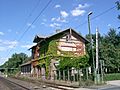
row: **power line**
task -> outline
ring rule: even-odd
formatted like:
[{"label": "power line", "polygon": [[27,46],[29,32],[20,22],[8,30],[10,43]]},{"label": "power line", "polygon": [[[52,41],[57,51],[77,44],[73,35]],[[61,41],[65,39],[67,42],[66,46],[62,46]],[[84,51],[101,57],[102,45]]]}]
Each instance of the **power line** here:
[{"label": "power line", "polygon": [[[41,11],[38,15],[32,22],[30,26],[28,26],[28,27],[23,33],[18,40],[19,41],[22,39],[25,34],[31,27],[37,20],[45,10],[49,5],[52,1],[53,0],[49,0],[49,1],[46,5]],[[10,50],[6,56],[7,58],[8,56],[13,49],[10,49]],[[15,47],[16,47],[16,45],[12,46]]]},{"label": "power line", "polygon": [[[116,5],[102,12],[94,17],[90,19],[91,21],[105,14],[110,11],[116,7]],[[82,23],[81,24],[76,26],[75,29],[79,28],[78,27],[83,25],[87,23],[87,21],[86,21]]]},{"label": "power line", "polygon": [[[28,20],[32,15],[32,14],[36,9],[40,3],[41,0],[38,0],[38,1],[29,14],[26,19],[23,27],[22,28],[23,30],[25,26],[28,21]],[[8,56],[12,50],[11,48],[6,56]],[[12,46],[15,47],[17,45]],[[19,39],[18,38],[18,40],[19,40]]]},{"label": "power line", "polygon": [[[38,15],[33,21],[30,26],[29,25],[27,29],[26,29],[18,40],[19,41],[22,39],[25,34],[31,27],[38,19],[45,10],[49,5],[52,1],[53,0],[49,0],[49,1],[46,5],[41,11]],[[96,16],[90,19],[92,20],[97,19],[95,18],[99,17],[108,12],[116,7],[116,4],[115,6],[108,9],[104,11]],[[76,30],[79,26],[86,24],[88,22],[86,21],[75,27]],[[7,56],[8,56],[13,49],[12,49],[8,52]],[[34,9],[38,6],[34,6],[36,7],[31,11],[36,10]],[[29,17],[31,15],[30,13]],[[15,44],[14,48],[16,46]],[[38,5],[38,4],[37,3],[37,5]]]},{"label": "power line", "polygon": [[49,5],[52,1],[53,0],[49,0],[49,1],[46,5],[41,11],[38,15],[33,21],[30,26],[29,25],[27,29],[26,29],[18,40],[19,41],[22,39],[25,34],[31,27],[37,20],[41,15],[44,11]]},{"label": "power line", "polygon": [[32,16],[33,13],[39,5],[41,0],[38,0],[38,1],[29,14],[26,19],[22,28],[20,29],[23,30],[26,25],[26,24],[31,16]]},{"label": "power line", "polygon": [[28,17],[32,16],[32,14],[36,9],[39,5],[41,0],[38,0],[38,1],[31,11]]}]

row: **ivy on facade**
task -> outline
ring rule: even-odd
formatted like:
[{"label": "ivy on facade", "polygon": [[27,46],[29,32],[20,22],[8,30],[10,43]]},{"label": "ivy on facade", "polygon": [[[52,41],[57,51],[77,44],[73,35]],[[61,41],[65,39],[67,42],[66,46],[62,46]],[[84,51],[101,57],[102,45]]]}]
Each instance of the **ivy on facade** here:
[{"label": "ivy on facade", "polygon": [[[73,68],[82,68],[88,66],[89,55],[88,57],[88,55],[80,56],[79,57],[74,55],[74,53],[72,52],[62,51],[58,50],[58,41],[56,40],[48,40],[50,41],[45,41],[40,44],[40,49],[39,53],[40,51],[39,65],[41,68],[44,64],[45,65],[46,71],[46,76],[50,75],[49,74],[49,70],[51,69],[49,69],[51,60],[52,58],[58,60],[60,60],[59,64],[58,69],[63,69],[75,67]],[[63,55],[59,55],[58,56],[57,51],[61,51],[59,52]]]},{"label": "ivy on facade", "polygon": [[85,56],[73,57],[61,57],[60,62],[58,67],[60,67],[58,68],[63,70],[64,69],[69,69],[73,67],[76,68],[80,69],[78,68],[83,68],[88,66],[89,56],[87,55],[83,55]]}]

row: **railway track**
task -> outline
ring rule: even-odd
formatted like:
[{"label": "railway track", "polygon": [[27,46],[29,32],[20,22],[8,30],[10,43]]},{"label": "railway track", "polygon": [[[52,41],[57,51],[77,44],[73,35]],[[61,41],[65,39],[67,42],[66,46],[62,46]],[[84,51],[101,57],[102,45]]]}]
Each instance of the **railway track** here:
[{"label": "railway track", "polygon": [[[76,87],[70,86],[57,84],[55,83],[47,82],[43,81],[45,82],[41,81],[35,80],[30,79],[26,81],[25,79],[17,78],[11,78],[11,79],[0,77],[0,81],[1,81],[9,88],[11,89],[9,90],[75,90],[73,89],[78,88]],[[28,86],[26,86],[22,83],[24,82],[28,83],[26,84],[32,83],[36,85],[35,87],[33,86],[30,87],[30,85]],[[19,83],[20,81],[20,85]]]},{"label": "railway track", "polygon": [[[62,85],[60,84],[48,82],[39,80],[35,80],[37,81],[30,79],[26,80],[23,81],[25,81],[33,83],[36,83],[38,85],[42,85],[44,88],[44,86],[48,87],[57,88],[55,90],[57,89],[62,90],[74,90],[74,89],[79,87],[65,85],[63,83]],[[17,79],[22,80],[21,78],[17,78]]]},{"label": "railway track", "polygon": [[77,88],[79,87],[69,86],[67,85],[54,83],[48,82],[39,81],[39,83],[42,83],[49,87],[51,87],[63,90],[75,90],[73,89]]},{"label": "railway track", "polygon": [[[9,89],[10,90],[30,90],[30,89],[19,84],[12,81],[6,79],[2,77],[0,77],[0,79],[4,85],[6,85]],[[6,90],[5,88],[4,90]]]}]

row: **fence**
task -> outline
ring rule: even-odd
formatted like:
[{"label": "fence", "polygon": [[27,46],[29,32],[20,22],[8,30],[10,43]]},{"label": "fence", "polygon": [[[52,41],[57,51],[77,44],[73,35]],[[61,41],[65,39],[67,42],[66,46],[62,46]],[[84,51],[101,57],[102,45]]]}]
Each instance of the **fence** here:
[{"label": "fence", "polygon": [[73,82],[78,82],[90,80],[92,81],[93,79],[91,72],[91,68],[89,67],[81,69],[77,69],[71,68],[73,69],[60,70],[56,70],[52,71],[54,72],[54,80],[58,80],[67,81],[72,83]]}]

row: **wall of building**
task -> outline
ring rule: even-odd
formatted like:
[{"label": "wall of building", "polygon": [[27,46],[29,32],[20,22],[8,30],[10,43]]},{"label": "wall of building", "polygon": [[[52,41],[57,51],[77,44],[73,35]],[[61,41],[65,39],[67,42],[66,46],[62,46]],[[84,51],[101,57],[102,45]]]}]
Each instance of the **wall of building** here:
[{"label": "wall of building", "polygon": [[26,76],[30,76],[31,74],[31,64],[29,64],[21,66],[21,75]]},{"label": "wall of building", "polygon": [[[74,54],[80,56],[80,55],[84,55],[85,53],[85,43],[83,42],[71,35],[70,39],[67,35],[65,36],[61,38],[60,38],[58,42],[59,42],[58,45],[58,49],[61,51],[74,52]],[[60,52],[59,53],[60,55]]]}]

